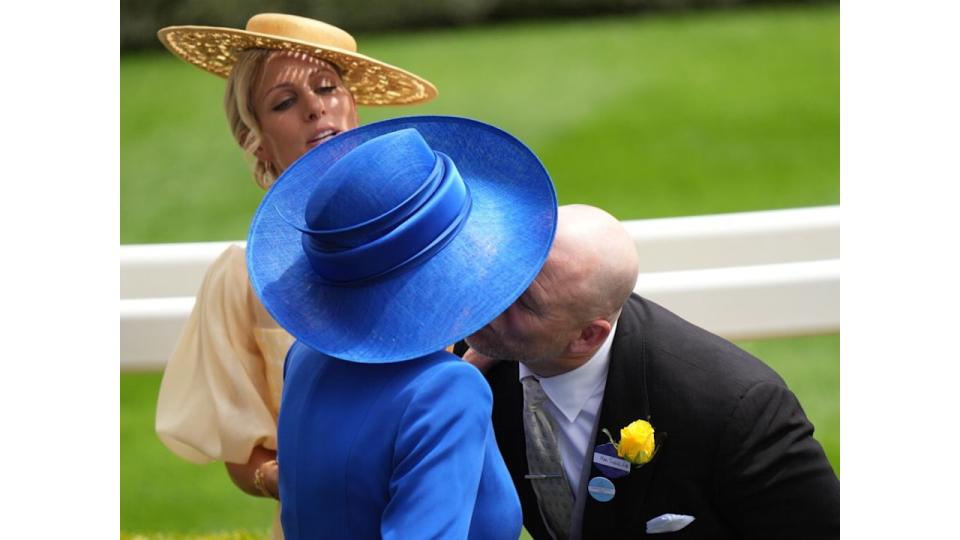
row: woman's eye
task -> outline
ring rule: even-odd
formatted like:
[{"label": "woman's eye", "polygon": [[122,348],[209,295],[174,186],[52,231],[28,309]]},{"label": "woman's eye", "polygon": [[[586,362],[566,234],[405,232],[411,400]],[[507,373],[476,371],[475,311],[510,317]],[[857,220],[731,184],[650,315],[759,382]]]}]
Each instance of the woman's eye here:
[{"label": "woman's eye", "polygon": [[292,98],[288,98],[273,106],[272,111],[281,111],[285,110],[289,108],[293,105],[295,100],[291,97]]},{"label": "woman's eye", "polygon": [[322,85],[315,88],[315,91],[317,94],[324,95],[332,94],[337,89],[337,85]]}]

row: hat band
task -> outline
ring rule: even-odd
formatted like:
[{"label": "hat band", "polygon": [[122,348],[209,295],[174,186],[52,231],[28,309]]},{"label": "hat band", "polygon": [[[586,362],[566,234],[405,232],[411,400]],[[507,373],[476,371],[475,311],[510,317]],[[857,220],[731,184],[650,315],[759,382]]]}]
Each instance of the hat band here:
[{"label": "hat band", "polygon": [[302,247],[313,270],[325,284],[341,286],[357,286],[381,279],[402,269],[409,268],[428,259],[453,239],[463,226],[472,206],[469,190],[452,160],[442,153],[437,153],[437,163],[433,172],[424,183],[425,186],[435,185],[434,190],[419,188],[414,195],[382,215],[361,225],[363,238],[379,231],[364,226],[371,223],[390,224],[400,221],[391,229],[379,228],[380,236],[360,245],[343,249],[357,239],[357,226],[345,229],[347,240],[330,235],[331,231],[302,231]]},{"label": "hat band", "polygon": [[440,157],[436,156],[433,170],[429,174],[427,178],[417,190],[405,200],[392,209],[380,215],[365,222],[339,229],[327,229],[321,230],[313,229],[306,225],[299,225],[282,216],[289,224],[301,231],[309,235],[312,244],[321,251],[338,251],[355,247],[365,244],[382,236],[386,232],[411,215],[433,196],[444,176],[445,164]]}]

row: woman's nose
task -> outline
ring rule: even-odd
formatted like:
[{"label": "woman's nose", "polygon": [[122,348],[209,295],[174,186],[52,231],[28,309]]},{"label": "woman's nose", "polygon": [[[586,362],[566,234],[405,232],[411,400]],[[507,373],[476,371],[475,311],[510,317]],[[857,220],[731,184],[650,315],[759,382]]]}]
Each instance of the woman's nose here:
[{"label": "woman's nose", "polygon": [[317,95],[311,95],[306,100],[306,114],[308,120],[316,120],[326,112],[325,104],[323,98]]}]

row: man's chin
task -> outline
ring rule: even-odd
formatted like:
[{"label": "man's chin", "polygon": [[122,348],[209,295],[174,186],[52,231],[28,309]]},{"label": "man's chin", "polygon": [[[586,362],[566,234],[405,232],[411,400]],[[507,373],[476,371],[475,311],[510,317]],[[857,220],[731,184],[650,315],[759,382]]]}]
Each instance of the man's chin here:
[{"label": "man's chin", "polygon": [[514,361],[526,364],[535,364],[543,361],[544,355],[530,354],[534,352],[521,346],[515,347],[510,347],[490,337],[497,338],[496,334],[492,332],[488,334],[482,335],[483,331],[474,334],[466,338],[465,341],[469,347],[478,353],[492,360],[499,360]]},{"label": "man's chin", "polygon": [[474,334],[465,338],[464,340],[468,347],[476,351],[485,356],[490,356],[486,351],[488,350],[484,341],[478,337],[477,337],[480,332]]},{"label": "man's chin", "polygon": [[465,341],[469,347],[478,353],[491,359],[503,360],[504,359],[509,359],[511,358],[503,353],[505,352],[502,348],[493,345],[481,335],[485,329],[465,338]]}]

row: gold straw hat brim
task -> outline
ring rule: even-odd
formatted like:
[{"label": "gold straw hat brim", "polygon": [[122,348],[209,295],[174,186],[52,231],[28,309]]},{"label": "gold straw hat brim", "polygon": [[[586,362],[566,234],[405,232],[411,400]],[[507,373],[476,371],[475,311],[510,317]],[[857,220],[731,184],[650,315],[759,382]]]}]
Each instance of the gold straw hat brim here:
[{"label": "gold straw hat brim", "polygon": [[331,46],[315,44],[284,37],[230,28],[199,26],[170,26],[157,31],[160,41],[173,53],[187,62],[226,79],[237,59],[238,53],[251,48],[261,48],[305,53],[329,62],[340,68],[343,79],[358,105],[399,105],[425,103],[435,98],[439,92],[432,83],[412,73],[358,53]]}]

